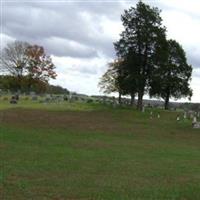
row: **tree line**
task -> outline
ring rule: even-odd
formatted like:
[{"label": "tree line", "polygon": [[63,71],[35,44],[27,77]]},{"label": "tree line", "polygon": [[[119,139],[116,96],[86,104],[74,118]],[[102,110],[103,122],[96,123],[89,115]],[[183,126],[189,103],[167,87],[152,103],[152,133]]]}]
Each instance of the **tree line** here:
[{"label": "tree line", "polygon": [[189,85],[192,73],[192,66],[187,63],[186,53],[181,45],[176,41],[171,39],[167,39],[166,32],[166,27],[162,25],[162,20],[159,9],[155,7],[151,7],[141,1],[139,1],[136,6],[124,11],[123,15],[121,17],[124,29],[120,35],[120,39],[114,43],[117,58],[108,65],[108,69],[102,77],[99,83],[101,90],[105,93],[119,92],[119,103],[121,103],[121,95],[131,95],[131,104],[133,105],[137,94],[137,107],[140,111],[143,106],[143,98],[144,94],[148,94],[151,97],[160,97],[164,99],[165,103],[165,109],[169,109],[169,100],[172,96],[177,99],[183,97],[187,97],[191,98],[192,94],[192,90]]}]

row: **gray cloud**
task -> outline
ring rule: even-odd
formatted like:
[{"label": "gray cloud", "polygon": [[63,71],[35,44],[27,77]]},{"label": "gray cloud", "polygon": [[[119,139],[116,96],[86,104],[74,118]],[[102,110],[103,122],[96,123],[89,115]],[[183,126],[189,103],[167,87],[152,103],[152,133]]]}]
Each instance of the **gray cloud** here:
[{"label": "gray cloud", "polygon": [[187,57],[188,57],[188,63],[192,65],[194,69],[195,68],[199,68],[200,70],[200,53],[199,55],[194,53],[191,51],[189,51],[189,53]]},{"label": "gray cloud", "polygon": [[[30,42],[37,42],[41,44],[45,44],[48,43],[47,48],[51,48],[48,50],[55,55],[70,56],[74,56],[75,52],[70,47],[66,48],[66,41],[63,46],[55,45],[55,39],[50,46],[50,42],[51,38],[57,38],[58,42],[62,40],[69,40],[78,43],[82,46],[87,46],[89,51],[85,53],[85,57],[92,56],[96,56],[98,51],[109,57],[114,56],[113,41],[106,34],[103,30],[100,23],[103,17],[110,19],[120,19],[119,13],[123,10],[122,2],[110,3],[106,3],[100,2],[96,3],[92,2],[86,3],[81,2],[73,3],[59,3],[51,2],[53,3],[37,2],[32,2],[27,3],[9,3],[4,5],[3,24],[3,33],[19,40],[24,40]],[[84,53],[80,51],[83,49],[77,49],[76,54],[81,57],[84,57]],[[90,50],[96,48],[95,52]]]},{"label": "gray cloud", "polygon": [[98,54],[96,50],[87,46],[81,44],[77,42],[55,37],[51,37],[44,40],[41,45],[48,49],[48,51],[50,54],[54,54],[55,51],[56,53],[56,55],[59,56],[66,56],[76,58],[76,57],[81,58],[90,58],[98,56]]}]

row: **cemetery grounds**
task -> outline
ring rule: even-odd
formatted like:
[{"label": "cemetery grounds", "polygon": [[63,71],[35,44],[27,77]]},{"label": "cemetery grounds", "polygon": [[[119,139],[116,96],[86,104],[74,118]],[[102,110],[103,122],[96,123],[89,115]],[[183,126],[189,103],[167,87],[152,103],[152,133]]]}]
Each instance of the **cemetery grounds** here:
[{"label": "cemetery grounds", "polygon": [[[51,199],[58,200],[62,199],[79,200],[93,199],[106,200],[127,200],[131,199],[142,200],[200,200],[200,130],[192,128],[190,119],[183,119],[181,111],[166,111],[153,108],[153,118],[150,120],[150,108],[143,113],[137,111],[133,108],[121,108],[92,103],[41,103],[28,100],[22,100],[16,105],[10,105],[7,101],[0,99],[0,106],[0,173],[0,198],[17,200],[30,199]],[[175,121],[178,113],[181,117],[181,121]],[[159,112],[160,118],[156,117]]]}]

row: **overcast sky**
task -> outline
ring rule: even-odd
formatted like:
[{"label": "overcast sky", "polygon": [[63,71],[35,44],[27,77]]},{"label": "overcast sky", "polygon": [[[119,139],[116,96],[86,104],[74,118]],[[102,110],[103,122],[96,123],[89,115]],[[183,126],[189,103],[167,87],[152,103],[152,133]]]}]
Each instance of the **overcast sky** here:
[{"label": "overcast sky", "polygon": [[[56,80],[50,82],[61,85],[72,91],[88,94],[99,94],[98,82],[100,77],[107,70],[107,63],[115,58],[115,53],[113,47],[113,42],[117,40],[123,28],[120,17],[124,10],[135,5],[138,1],[98,0],[67,1],[51,0],[1,0],[1,49],[9,42],[16,40],[26,41],[34,44],[43,45],[47,53],[52,56],[53,61],[56,66],[56,70],[58,75]],[[193,72],[191,85],[193,92],[192,102],[200,102],[200,0],[146,0],[145,2],[162,10],[161,15],[163,19],[163,23],[167,28],[167,37],[176,40],[181,43],[186,52],[189,64],[193,65]]]}]

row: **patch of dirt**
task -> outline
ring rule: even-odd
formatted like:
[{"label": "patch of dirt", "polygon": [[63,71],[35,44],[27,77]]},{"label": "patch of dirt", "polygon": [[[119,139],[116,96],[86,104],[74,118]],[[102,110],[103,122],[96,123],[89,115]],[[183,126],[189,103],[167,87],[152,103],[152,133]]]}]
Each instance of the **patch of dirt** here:
[{"label": "patch of dirt", "polygon": [[111,113],[105,111],[103,112],[94,111],[86,112],[75,112],[71,111],[67,112],[54,112],[38,110],[13,109],[4,111],[2,121],[3,124],[14,125],[22,127],[43,128],[64,128],[76,130],[82,130],[86,131],[88,130],[103,131],[107,131],[111,132],[119,129],[124,130],[124,128],[120,127],[118,120],[114,119]]}]

